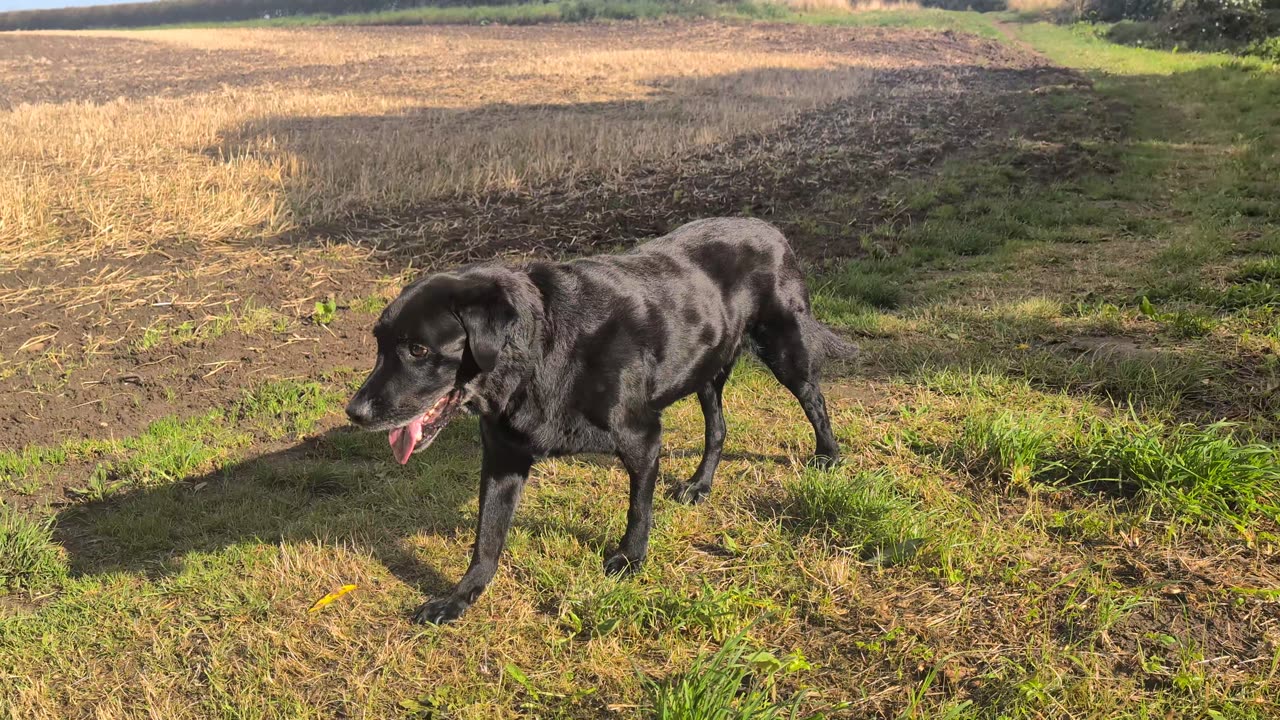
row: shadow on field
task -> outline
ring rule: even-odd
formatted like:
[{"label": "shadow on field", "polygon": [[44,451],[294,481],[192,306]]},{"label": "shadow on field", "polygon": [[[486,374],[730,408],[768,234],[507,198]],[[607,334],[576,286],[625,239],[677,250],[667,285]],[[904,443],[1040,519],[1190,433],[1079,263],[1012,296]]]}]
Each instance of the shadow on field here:
[{"label": "shadow on field", "polygon": [[[243,543],[348,543],[367,551],[405,583],[429,594],[448,590],[453,583],[434,566],[419,559],[408,539],[420,531],[447,537],[471,534],[475,512],[462,509],[477,493],[480,456],[473,422],[460,422],[447,429],[432,447],[403,468],[390,459],[385,436],[338,428],[278,451],[228,465],[214,472],[162,486],[132,490],[68,508],[57,516],[57,541],[67,549],[72,574],[93,575],[123,570],[157,576],[177,573],[195,554],[218,551]],[[466,556],[456,559],[465,568]]]},{"label": "shadow on field", "polygon": [[[401,467],[392,460],[385,435],[341,427],[307,439],[295,445],[225,466],[217,471],[160,486],[133,489],[66,508],[57,516],[55,540],[67,550],[71,574],[91,576],[125,570],[155,577],[179,573],[194,557],[247,543],[287,544],[307,542],[349,544],[372,555],[401,581],[429,595],[448,591],[469,561],[469,550],[454,547],[444,550],[456,570],[446,574],[423,558],[412,540],[419,533],[450,540],[472,541],[479,481],[480,447],[475,420],[455,421],[432,446]],[[599,523],[548,516],[527,504],[517,511],[514,527],[537,533],[548,531],[572,535],[581,545],[598,553],[614,541]],[[601,473],[621,467],[611,455],[577,455],[577,461]],[[787,457],[752,453],[726,453],[726,460],[745,457],[763,462],[788,462]],[[659,493],[669,493],[683,478],[664,471]],[[701,457],[700,449],[668,452],[663,457]],[[617,484],[617,497],[625,504],[626,482]],[[530,483],[539,481],[536,469]]]}]

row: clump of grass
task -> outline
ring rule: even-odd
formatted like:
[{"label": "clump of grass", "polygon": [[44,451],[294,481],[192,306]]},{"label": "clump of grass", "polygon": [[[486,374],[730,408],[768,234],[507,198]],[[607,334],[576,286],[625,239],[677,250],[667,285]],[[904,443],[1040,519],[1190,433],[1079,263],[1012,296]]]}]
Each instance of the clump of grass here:
[{"label": "clump of grass", "polygon": [[1218,423],[1202,428],[1187,423],[1168,429],[1159,424],[1111,421],[1097,423],[1078,451],[1071,474],[1083,480],[1097,482],[1113,481],[1141,494],[1178,515],[1205,522],[1223,521],[1239,525],[1258,515],[1280,519],[1280,458],[1274,448],[1259,443],[1243,442],[1234,435],[1230,424]]},{"label": "clump of grass", "polygon": [[1280,518],[1280,458],[1273,447],[1237,438],[1230,424],[1218,423],[1205,427],[1185,423],[1171,428],[1133,418],[1095,419],[1086,427],[1077,420],[1055,427],[1043,417],[1020,417],[1010,412],[969,419],[953,449],[969,469],[1019,485],[1040,482],[1114,488],[1122,494],[1136,496],[1174,516],[1198,523],[1224,522],[1242,527],[1253,517]]},{"label": "clump of grass", "polygon": [[317,422],[341,400],[341,394],[332,388],[316,382],[298,382],[282,381],[263,384],[247,395],[235,408],[235,416],[256,420],[272,436],[300,435],[313,430]]},{"label": "clump of grass", "polygon": [[978,416],[967,418],[955,446],[968,467],[981,475],[1010,482],[1014,486],[1026,487],[1034,480],[1042,479],[1056,464],[1049,458],[1055,451],[1055,435],[1048,427],[1045,417],[1020,418],[1011,413],[999,413],[989,416]]},{"label": "clump of grass", "polygon": [[705,583],[697,595],[687,596],[672,588],[666,587],[641,588],[633,585],[617,585],[601,593],[585,596],[574,601],[562,614],[561,622],[574,636],[597,637],[617,632],[668,630],[701,634],[721,642],[752,619],[778,610],[773,600],[757,597],[748,589],[735,587],[719,589]]},{"label": "clump of grass", "polygon": [[1280,281],[1280,258],[1273,257],[1262,260],[1252,261],[1243,265],[1235,271],[1232,277],[1236,282],[1265,281]]},{"label": "clump of grass", "polygon": [[237,310],[228,309],[221,314],[208,316],[199,321],[189,320],[171,326],[162,321],[158,321],[145,328],[142,335],[133,342],[132,347],[139,351],[146,351],[164,345],[182,345],[208,342],[232,332],[253,335],[264,331],[283,332],[289,328],[289,319],[277,311],[248,302],[245,306]]},{"label": "clump of grass", "polygon": [[888,471],[861,472],[850,476],[839,471],[827,472],[809,470],[786,486],[789,510],[802,526],[821,530],[843,545],[859,549],[865,556],[918,543],[925,524],[925,518],[918,501],[901,491]]},{"label": "clump of grass", "polygon": [[177,481],[203,468],[222,453],[221,448],[230,443],[220,442],[220,413],[213,413],[207,418],[195,422],[166,418],[151,424],[141,436],[126,440],[123,444],[127,457],[115,465],[113,474],[122,480],[142,483],[171,482]]},{"label": "clump of grass", "polygon": [[370,314],[377,314],[381,312],[388,303],[387,299],[381,295],[375,293],[353,300],[350,304],[350,309],[355,312]]},{"label": "clump of grass", "polygon": [[653,706],[652,717],[658,720],[748,720],[815,719],[824,716],[818,713],[801,713],[802,692],[780,701],[777,682],[780,677],[810,669],[810,665],[798,651],[780,659],[766,651],[749,652],[742,633],[733,637],[713,654],[698,657],[687,671],[661,682],[648,681]]},{"label": "clump of grass", "polygon": [[1211,333],[1218,323],[1216,319],[1207,315],[1191,311],[1176,311],[1167,314],[1161,318],[1174,336],[1178,338],[1187,339],[1203,337]]},{"label": "clump of grass", "polygon": [[1225,309],[1236,310],[1254,308],[1280,306],[1280,287],[1266,281],[1252,281],[1246,283],[1230,285],[1225,290],[1208,293],[1206,301]]},{"label": "clump of grass", "polygon": [[11,508],[0,507],[0,591],[18,588],[37,588],[66,576],[68,567],[61,551],[53,541],[53,519],[38,520],[22,514]]},{"label": "clump of grass", "polygon": [[900,306],[904,300],[899,268],[872,261],[860,261],[849,265],[821,288],[823,293],[848,300],[854,300],[875,308],[891,309]]},{"label": "clump of grass", "polygon": [[810,296],[814,312],[823,322],[861,335],[873,337],[885,337],[893,335],[895,328],[903,324],[900,319],[871,307],[862,301],[833,294],[825,289],[819,289]]},{"label": "clump of grass", "polygon": [[1204,395],[1206,379],[1211,379],[1222,371],[1203,355],[1190,353],[1171,353],[1156,355],[1130,355],[1118,352],[1090,352],[1075,357],[1063,358],[1059,353],[1047,352],[1026,352],[1015,357],[1009,368],[1035,385],[1074,391],[1084,391],[1108,397],[1116,402],[1171,407],[1182,401]]}]

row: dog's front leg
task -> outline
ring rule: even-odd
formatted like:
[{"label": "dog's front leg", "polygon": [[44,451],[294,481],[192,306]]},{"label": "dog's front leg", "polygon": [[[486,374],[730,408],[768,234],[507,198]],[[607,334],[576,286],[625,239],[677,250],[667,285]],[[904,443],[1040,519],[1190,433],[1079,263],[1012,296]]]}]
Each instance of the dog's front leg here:
[{"label": "dog's front leg", "polygon": [[613,434],[619,455],[629,475],[630,491],[626,530],[617,550],[604,560],[604,571],[610,575],[629,574],[638,570],[646,557],[652,521],[652,505],[658,473],[658,460],[661,444],[661,421],[655,417],[642,422],[629,423]]},{"label": "dog's front leg", "polygon": [[419,607],[413,618],[420,623],[443,624],[456,619],[478,598],[495,574],[499,558],[511,525],[518,501],[532,463],[532,458],[524,451],[500,442],[491,428],[483,427],[482,434],[484,450],[482,464],[477,534],[470,566],[455,588],[446,596],[430,600]]}]

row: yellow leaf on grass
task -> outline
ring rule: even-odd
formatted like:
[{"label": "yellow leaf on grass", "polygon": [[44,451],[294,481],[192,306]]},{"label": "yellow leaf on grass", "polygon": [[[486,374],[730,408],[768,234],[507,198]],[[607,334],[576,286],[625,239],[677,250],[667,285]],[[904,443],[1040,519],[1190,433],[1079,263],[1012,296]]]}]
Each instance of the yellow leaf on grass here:
[{"label": "yellow leaf on grass", "polygon": [[349,592],[357,588],[354,584],[343,585],[339,590],[328,594],[317,601],[312,605],[308,611],[313,613],[318,611]]}]

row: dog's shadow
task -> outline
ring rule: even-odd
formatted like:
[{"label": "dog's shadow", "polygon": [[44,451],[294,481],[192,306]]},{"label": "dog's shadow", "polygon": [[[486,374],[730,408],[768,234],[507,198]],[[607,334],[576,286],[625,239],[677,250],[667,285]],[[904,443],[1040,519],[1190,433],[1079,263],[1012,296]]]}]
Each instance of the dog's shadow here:
[{"label": "dog's shadow", "polygon": [[410,542],[415,534],[427,533],[450,537],[470,536],[474,526],[480,454],[474,421],[464,421],[447,428],[435,444],[403,467],[392,461],[385,437],[344,428],[334,429],[278,451],[228,464],[212,472],[153,487],[138,488],[70,506],[60,512],[55,525],[56,539],[66,550],[73,575],[96,575],[123,570],[158,577],[177,573],[199,553],[216,552],[245,543],[290,544],[308,542],[351,545],[367,551],[403,582],[429,595],[448,591],[454,582],[422,558]]},{"label": "dog's shadow", "polygon": [[[55,526],[56,539],[67,551],[71,574],[81,576],[127,571],[155,578],[179,573],[195,554],[217,552],[245,543],[288,544],[311,542],[352,545],[367,551],[401,581],[429,596],[447,592],[455,580],[424,560],[412,540],[423,533],[470,543],[474,532],[481,452],[475,419],[453,422],[435,443],[402,467],[393,462],[385,437],[344,427],[330,430],[283,449],[225,465],[211,472],[156,486],[135,488],[68,507],[59,512]],[[518,509],[514,526],[536,533],[555,532],[574,536],[582,545],[602,551],[614,541],[599,524],[566,522],[563,517],[545,517],[527,507]],[[604,473],[621,465],[610,455],[579,455],[576,459]],[[700,457],[700,448],[664,453],[664,457]],[[687,478],[663,472],[672,492]],[[469,557],[464,550],[457,559],[457,575]],[[755,459],[780,460],[768,455]]]}]

